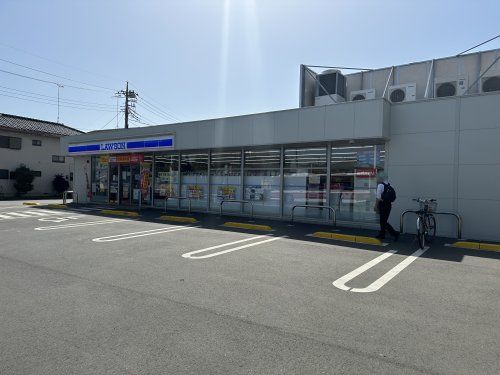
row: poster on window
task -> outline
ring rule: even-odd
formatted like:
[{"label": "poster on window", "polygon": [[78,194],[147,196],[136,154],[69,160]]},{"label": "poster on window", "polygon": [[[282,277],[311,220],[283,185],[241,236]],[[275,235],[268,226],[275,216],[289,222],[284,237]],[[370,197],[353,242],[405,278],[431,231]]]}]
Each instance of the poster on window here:
[{"label": "poster on window", "polygon": [[203,187],[199,185],[188,185],[186,190],[186,194],[188,198],[195,199],[202,199],[203,197]]},{"label": "poster on window", "polygon": [[150,186],[151,180],[151,164],[149,163],[141,163],[140,184],[141,193],[144,201],[149,201]]},{"label": "poster on window", "polygon": [[217,189],[217,198],[220,200],[224,199],[225,200],[232,200],[236,199],[236,187],[234,186],[219,186]]},{"label": "poster on window", "polygon": [[158,188],[159,194],[162,197],[170,197],[175,196],[174,185],[168,184],[159,184]]},{"label": "poster on window", "polygon": [[245,188],[245,198],[246,200],[257,201],[262,201],[264,200],[264,196],[265,188],[264,190],[261,186],[255,185],[257,186],[249,186]]}]

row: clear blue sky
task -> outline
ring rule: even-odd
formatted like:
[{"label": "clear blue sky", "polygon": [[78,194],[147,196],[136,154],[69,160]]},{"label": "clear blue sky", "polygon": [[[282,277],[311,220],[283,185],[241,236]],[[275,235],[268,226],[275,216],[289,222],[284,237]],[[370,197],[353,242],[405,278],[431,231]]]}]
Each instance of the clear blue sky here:
[{"label": "clear blue sky", "polygon": [[[299,64],[358,66],[374,68],[452,55],[500,33],[500,1],[479,1],[441,0],[437,1],[275,0],[43,0],[0,0],[0,58],[75,80],[113,89],[123,89],[126,79],[151,104],[163,111],[161,115],[152,113],[145,103],[137,108],[144,122],[165,123],[169,113],[185,121],[298,107]],[[101,128],[116,115],[116,101],[111,90],[91,91],[72,88],[68,85],[90,87],[0,61],[0,69],[67,85],[61,90],[62,105],[84,106],[90,110],[61,107],[60,120],[66,124],[86,131]],[[56,121],[58,107],[51,104],[57,96],[57,86],[0,72],[0,112]],[[500,47],[500,38],[480,48],[491,49]],[[43,101],[39,103],[16,99],[12,97]],[[106,128],[117,126],[113,120]]]}]

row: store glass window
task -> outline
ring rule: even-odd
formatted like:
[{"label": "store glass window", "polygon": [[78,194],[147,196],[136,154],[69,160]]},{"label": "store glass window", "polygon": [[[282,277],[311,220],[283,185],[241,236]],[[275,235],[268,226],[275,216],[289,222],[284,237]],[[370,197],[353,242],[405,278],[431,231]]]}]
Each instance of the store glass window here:
[{"label": "store glass window", "polygon": [[[140,189],[141,195],[140,195],[142,204],[151,205],[152,193],[153,188],[152,184],[153,162],[153,154],[144,154],[142,157],[138,156],[140,169],[139,176],[138,177],[136,172],[134,177],[133,186],[134,189]],[[138,202],[137,193],[133,198],[133,203]],[[132,163],[132,172],[137,171],[137,167],[136,169]],[[139,180],[139,184],[137,184],[137,180]]]},{"label": "store glass window", "polygon": [[[191,198],[192,209],[206,209],[208,200],[208,152],[188,152],[186,153],[181,153],[181,196]],[[187,208],[189,203],[185,200],[181,200],[181,207]]]},{"label": "store glass window", "polygon": [[384,170],[385,154],[384,145],[367,145],[364,146],[332,147],[331,154],[330,201],[330,205],[337,210],[337,218],[340,220],[364,222],[378,222],[378,217],[374,210],[377,181],[377,173]]},{"label": "store glass window", "polygon": [[108,186],[109,182],[108,178],[109,174],[109,157],[106,155],[101,155],[99,156],[92,156],[92,177],[91,190],[92,194],[91,199],[95,202],[107,202],[108,198]]},{"label": "store glass window", "polygon": [[[293,205],[303,205],[326,206],[327,157],[327,152],[326,147],[309,147],[307,148],[286,148],[284,154],[284,215],[290,215]],[[328,209],[308,208],[296,208],[293,214],[299,217],[305,217],[313,219],[327,219],[329,214]]]},{"label": "store glass window", "polygon": [[[210,205],[211,210],[219,210],[221,201],[224,200],[241,200],[241,151],[214,151],[211,153],[210,180],[211,186],[210,190],[211,194]],[[228,203],[224,205],[224,212],[240,212],[241,208],[240,203]]]},{"label": "store glass window", "polygon": [[[244,200],[252,201],[255,215],[272,216],[280,216],[280,173],[281,149],[264,149],[262,150],[249,150],[245,151],[244,162]],[[250,207],[245,207],[246,212],[249,212]]]},{"label": "store glass window", "polygon": [[[179,189],[179,175],[178,171],[179,167],[179,155],[175,153],[160,153],[155,155],[154,202],[155,206],[163,208],[167,197],[174,197],[179,196],[178,187]],[[167,203],[169,207],[177,207],[178,202],[174,199],[168,199]]]}]

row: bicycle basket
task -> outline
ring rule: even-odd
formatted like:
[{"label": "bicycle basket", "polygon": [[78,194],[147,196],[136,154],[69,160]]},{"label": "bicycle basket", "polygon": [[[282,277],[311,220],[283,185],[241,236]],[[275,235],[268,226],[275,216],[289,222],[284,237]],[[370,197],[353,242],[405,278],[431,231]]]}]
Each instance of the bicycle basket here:
[{"label": "bicycle basket", "polygon": [[420,210],[422,210],[428,212],[435,212],[437,208],[437,202],[425,201],[427,202],[419,202],[420,206]]}]

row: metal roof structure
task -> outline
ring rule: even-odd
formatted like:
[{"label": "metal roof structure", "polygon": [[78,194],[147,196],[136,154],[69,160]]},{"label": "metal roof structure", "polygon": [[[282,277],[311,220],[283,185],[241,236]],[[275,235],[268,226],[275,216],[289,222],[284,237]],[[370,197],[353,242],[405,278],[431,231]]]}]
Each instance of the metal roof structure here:
[{"label": "metal roof structure", "polygon": [[59,137],[83,134],[83,132],[60,123],[53,122],[30,118],[0,113],[0,130],[32,134],[43,135],[51,137]]}]

